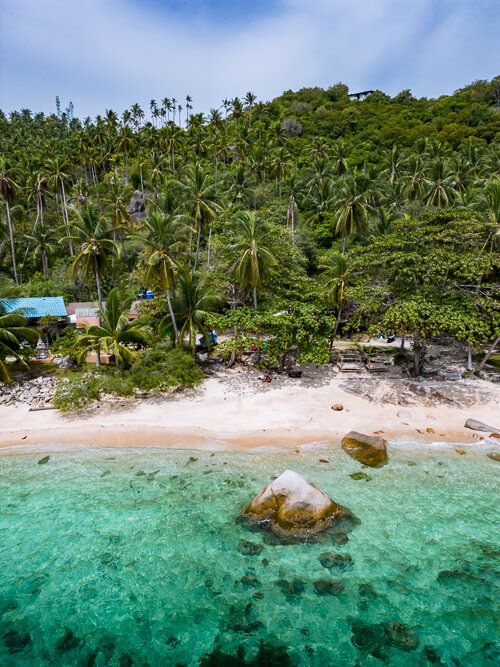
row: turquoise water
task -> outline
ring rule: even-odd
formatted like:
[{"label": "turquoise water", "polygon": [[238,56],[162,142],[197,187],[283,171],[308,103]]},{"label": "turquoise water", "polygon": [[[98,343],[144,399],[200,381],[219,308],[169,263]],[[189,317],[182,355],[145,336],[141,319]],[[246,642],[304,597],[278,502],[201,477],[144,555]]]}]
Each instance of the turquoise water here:
[{"label": "turquoise water", "polygon": [[[0,665],[240,665],[499,665],[498,648],[495,644],[495,559],[499,556],[498,513],[495,492],[499,464],[478,453],[464,456],[438,450],[423,455],[400,448],[391,450],[389,466],[375,470],[363,469],[372,479],[352,479],[362,467],[340,451],[314,450],[299,453],[218,453],[136,449],[83,450],[52,453],[45,464],[41,455],[4,456],[0,460]],[[265,483],[288,467],[304,474],[361,519],[345,541],[328,535],[319,543],[282,545],[236,521],[240,511]]]}]

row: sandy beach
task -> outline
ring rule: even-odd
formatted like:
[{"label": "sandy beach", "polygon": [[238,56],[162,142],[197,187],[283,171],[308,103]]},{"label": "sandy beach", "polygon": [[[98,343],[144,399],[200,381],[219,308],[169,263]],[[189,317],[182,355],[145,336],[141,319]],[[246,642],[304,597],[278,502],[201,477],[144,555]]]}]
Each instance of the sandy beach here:
[{"label": "sandy beach", "polygon": [[[399,379],[381,379],[370,376],[347,377],[327,370],[295,380],[282,376],[274,376],[272,383],[264,384],[258,372],[245,369],[216,371],[195,391],[183,392],[168,399],[119,400],[103,401],[84,413],[63,414],[56,410],[30,411],[28,407],[0,406],[0,445],[3,453],[14,453],[16,447],[29,448],[69,445],[186,448],[217,450],[248,449],[262,447],[288,448],[311,443],[337,444],[348,430],[381,435],[389,441],[410,441],[414,443],[447,442],[473,443],[490,434],[471,430],[463,426],[469,417],[499,427],[500,386],[476,379],[453,382],[412,382]],[[344,410],[332,411],[333,404],[341,404]]]}]

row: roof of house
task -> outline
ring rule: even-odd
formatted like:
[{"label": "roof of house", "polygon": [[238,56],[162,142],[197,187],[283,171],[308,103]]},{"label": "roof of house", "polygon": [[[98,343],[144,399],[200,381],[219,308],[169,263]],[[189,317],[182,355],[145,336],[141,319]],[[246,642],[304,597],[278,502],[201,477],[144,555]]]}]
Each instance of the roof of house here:
[{"label": "roof of house", "polygon": [[97,317],[99,312],[99,308],[97,307],[79,307],[75,309],[75,314],[77,318],[84,317]]},{"label": "roof of house", "polygon": [[66,317],[67,313],[63,297],[37,297],[33,298],[22,298],[0,299],[0,302],[6,312],[11,312],[19,309],[26,318],[38,318],[46,316],[62,317]]}]

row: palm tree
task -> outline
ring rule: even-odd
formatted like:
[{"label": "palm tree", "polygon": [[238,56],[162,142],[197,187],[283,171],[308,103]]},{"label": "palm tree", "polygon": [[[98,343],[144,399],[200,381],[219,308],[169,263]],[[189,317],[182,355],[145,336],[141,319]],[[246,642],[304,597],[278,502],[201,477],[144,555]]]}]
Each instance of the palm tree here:
[{"label": "palm tree", "polygon": [[341,318],[342,310],[346,301],[346,292],[349,275],[349,268],[346,254],[336,253],[330,253],[319,267],[322,271],[321,280],[322,278],[323,293],[326,299],[337,311],[336,321],[332,337],[332,343],[334,338],[337,333]]},{"label": "palm tree", "polygon": [[[209,341],[207,322],[207,318],[221,302],[221,298],[213,288],[213,284],[207,276],[203,276],[196,272],[185,270],[179,275],[178,286],[173,302],[173,308],[179,329],[178,345],[183,345],[186,338],[188,339],[188,346],[194,356],[196,347],[196,335],[198,331]],[[160,324],[160,329],[170,324],[170,316]]]},{"label": "palm tree", "polygon": [[343,178],[332,206],[336,220],[336,233],[343,238],[343,253],[345,250],[346,241],[348,236],[354,236],[363,234],[367,230],[368,213],[371,208],[367,202],[365,193],[361,189],[359,180],[354,175],[348,175]]},{"label": "palm tree", "polygon": [[110,353],[114,356],[116,365],[124,367],[130,366],[134,359],[135,353],[128,345],[145,346],[151,342],[151,331],[140,318],[130,321],[129,316],[131,301],[121,296],[117,289],[113,288],[109,293],[106,299],[105,306],[100,308],[100,325],[92,325],[87,327],[83,336],[79,337],[78,344],[80,348],[79,359],[83,359],[89,351],[95,350]]},{"label": "palm tree", "polygon": [[255,213],[244,211],[239,214],[236,228],[239,239],[230,247],[239,255],[233,267],[234,272],[240,285],[244,289],[251,289],[253,294],[253,305],[257,309],[257,288],[261,283],[271,272],[276,265],[277,261],[270,247],[270,231],[264,224],[258,223]]},{"label": "palm tree", "polygon": [[7,221],[11,250],[13,274],[15,282],[19,282],[17,271],[15,248],[12,222],[10,205],[14,196],[15,184],[6,172],[5,164],[2,162],[0,165],[0,196],[4,199],[6,207]]},{"label": "palm tree", "polygon": [[179,251],[185,245],[186,229],[180,220],[180,216],[170,213],[164,213],[158,209],[149,211],[148,215],[143,222],[144,232],[133,236],[144,244],[145,253],[142,259],[142,264],[146,270],[146,279],[149,284],[159,283],[160,287],[165,291],[167,303],[174,334],[174,345],[178,337],[178,329],[175,314],[173,310],[171,296],[176,287],[176,274],[179,268]]},{"label": "palm tree", "polygon": [[[55,189],[56,193],[60,190],[62,205],[62,212],[63,220],[66,230],[66,234],[70,236],[70,230],[66,196],[65,187],[65,182],[68,178],[66,171],[65,173],[66,165],[62,157],[56,156],[53,160],[49,160],[48,164],[48,168],[51,175],[51,179]],[[74,256],[74,251],[72,243],[70,240],[69,245],[70,256]],[[108,114],[115,113],[113,112],[108,112]]]},{"label": "palm tree", "polygon": [[[11,356],[17,359],[21,364],[27,368],[27,364],[18,352],[21,342],[26,341],[35,344],[38,338],[38,332],[26,326],[27,320],[20,311],[7,312],[9,300],[9,291],[5,281],[0,281],[0,292],[3,297],[0,301],[0,380],[5,383],[12,381],[5,362],[7,356]],[[13,292],[11,296],[15,296]]]},{"label": "palm tree", "polygon": [[426,179],[427,189],[425,196],[425,202],[427,205],[434,206],[438,208],[445,208],[449,206],[454,196],[454,192],[452,187],[453,183],[453,176],[448,175],[447,163],[444,159],[438,158],[431,163],[428,175]]},{"label": "palm tree", "polygon": [[188,214],[196,233],[196,247],[194,268],[197,269],[202,234],[204,229],[211,226],[220,210],[214,186],[207,172],[202,167],[198,161],[195,164],[188,167],[184,178],[176,182],[188,210]]},{"label": "palm tree", "polygon": [[49,279],[49,256],[55,252],[56,248],[54,241],[53,231],[45,226],[39,224],[34,227],[32,235],[25,235],[25,237],[29,242],[34,244],[32,253],[35,258],[41,257],[43,275],[45,279]]},{"label": "palm tree", "polygon": [[72,227],[72,236],[61,239],[61,241],[69,240],[69,238],[79,246],[80,250],[75,257],[72,266],[73,276],[81,275],[84,279],[88,280],[89,276],[93,274],[96,284],[99,306],[102,311],[103,305],[101,282],[102,271],[108,260],[113,254],[118,253],[117,243],[111,238],[114,231],[111,226],[109,219],[101,214],[97,205],[87,200],[80,209],[74,209],[74,221]]},{"label": "palm tree", "polygon": [[473,207],[484,213],[491,222],[496,225],[500,225],[500,178],[495,178],[487,183],[482,192],[481,190]]}]

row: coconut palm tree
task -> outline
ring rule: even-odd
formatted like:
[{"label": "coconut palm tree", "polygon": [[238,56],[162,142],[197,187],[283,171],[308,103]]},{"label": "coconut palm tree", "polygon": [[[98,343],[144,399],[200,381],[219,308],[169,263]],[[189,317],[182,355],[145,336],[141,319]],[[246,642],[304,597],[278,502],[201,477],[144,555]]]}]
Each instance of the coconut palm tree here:
[{"label": "coconut palm tree", "polygon": [[[209,341],[207,319],[222,302],[220,295],[216,292],[209,278],[191,270],[184,270],[179,275],[176,293],[173,299],[173,308],[179,331],[177,342],[179,346],[184,345],[187,337],[188,346],[194,356],[195,353],[197,332],[201,333]],[[160,331],[171,325],[171,317],[169,316],[160,323]]]},{"label": "coconut palm tree", "polygon": [[336,222],[335,232],[343,238],[343,253],[345,249],[347,237],[361,235],[367,231],[368,214],[371,208],[367,201],[366,196],[357,177],[349,174],[342,179],[332,206]]},{"label": "coconut palm tree", "polygon": [[135,352],[129,345],[140,346],[147,346],[152,340],[151,331],[140,318],[130,321],[129,316],[131,300],[123,297],[115,287],[108,294],[104,307],[99,310],[100,320],[100,325],[87,326],[84,333],[78,340],[78,346],[80,350],[78,356],[79,360],[84,359],[88,352],[95,350],[102,352],[111,353],[114,357],[117,366],[126,367],[130,366],[134,360]]},{"label": "coconut palm tree", "polygon": [[196,246],[194,266],[196,271],[198,263],[202,234],[205,229],[210,227],[215,220],[217,215],[221,210],[215,190],[214,185],[209,175],[198,161],[194,165],[190,165],[187,169],[183,179],[176,181],[181,196],[187,209],[189,218],[191,221],[196,234]]},{"label": "coconut palm tree", "polygon": [[49,279],[49,257],[56,251],[56,247],[53,231],[46,226],[45,226],[39,224],[34,227],[32,235],[25,235],[25,238],[33,245],[32,256],[41,259],[43,275],[45,279]]},{"label": "coconut palm tree", "polygon": [[[55,189],[56,193],[60,192],[62,209],[62,215],[67,235],[70,236],[70,229],[66,196],[65,185],[65,180],[68,180],[68,175],[66,172],[66,164],[63,158],[57,156],[53,159],[48,161],[47,167],[50,174],[50,179]],[[71,240],[69,243],[69,251],[71,256],[75,255]]]},{"label": "coconut palm tree", "polygon": [[257,288],[278,263],[271,249],[271,242],[269,229],[262,223],[258,223],[255,212],[244,211],[240,213],[236,221],[236,231],[238,239],[230,248],[239,255],[233,267],[233,271],[242,289],[251,289],[253,296],[253,305],[257,309]]},{"label": "coconut palm tree", "polygon": [[92,275],[95,280],[99,305],[102,311],[103,305],[101,282],[103,268],[114,254],[118,254],[118,245],[112,238],[114,232],[108,218],[101,214],[97,205],[88,200],[81,207],[73,210],[74,218],[72,226],[72,236],[63,238],[60,242],[71,239],[79,249],[72,264],[72,270],[75,277],[79,275],[86,281]]},{"label": "coconut palm tree", "polygon": [[11,379],[6,363],[6,358],[10,356],[15,358],[22,365],[27,368],[27,364],[18,352],[22,342],[25,341],[35,344],[38,338],[38,332],[26,326],[27,321],[22,312],[18,311],[7,312],[10,297],[15,297],[15,290],[10,289],[7,281],[0,278],[0,294],[2,297],[0,301],[0,382],[9,383]]},{"label": "coconut palm tree", "polygon": [[332,337],[332,341],[337,333],[341,318],[342,310],[344,308],[346,300],[346,291],[349,278],[349,268],[347,255],[335,252],[326,256],[320,267],[322,271],[321,277],[323,294],[328,302],[337,310],[337,314],[336,321]]},{"label": "coconut palm tree", "polygon": [[146,271],[146,279],[149,284],[159,284],[160,288],[164,290],[174,334],[174,345],[178,337],[178,329],[175,315],[172,305],[172,294],[176,287],[177,280],[176,275],[179,269],[180,250],[186,245],[186,226],[182,223],[180,215],[162,212],[160,209],[150,210],[143,224],[142,232],[133,236],[144,245],[144,252],[141,262]]},{"label": "coconut palm tree", "polygon": [[7,223],[11,250],[12,266],[15,283],[19,282],[17,270],[16,257],[12,222],[10,205],[13,199],[16,185],[7,173],[5,164],[2,160],[0,164],[0,195],[3,199],[6,205]]}]

